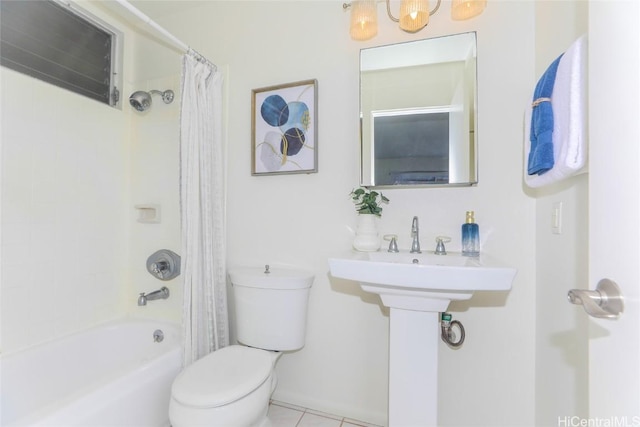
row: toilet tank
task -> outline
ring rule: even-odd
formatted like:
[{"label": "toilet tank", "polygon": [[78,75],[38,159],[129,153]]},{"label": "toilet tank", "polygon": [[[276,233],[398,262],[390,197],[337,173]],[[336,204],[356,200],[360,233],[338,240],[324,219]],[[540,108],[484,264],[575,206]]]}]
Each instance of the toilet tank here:
[{"label": "toilet tank", "polygon": [[309,292],[315,276],[312,272],[298,269],[279,267],[239,267],[230,269],[229,275],[233,288],[233,295],[236,318],[237,341],[245,345],[268,350],[283,351],[297,350],[303,347],[305,342],[307,312]]}]

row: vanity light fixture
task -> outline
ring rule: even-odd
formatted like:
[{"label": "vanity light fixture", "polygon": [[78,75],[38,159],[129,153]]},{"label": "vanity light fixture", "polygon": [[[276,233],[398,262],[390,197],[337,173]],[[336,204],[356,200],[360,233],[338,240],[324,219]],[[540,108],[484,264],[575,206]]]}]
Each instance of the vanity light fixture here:
[{"label": "vanity light fixture", "polygon": [[[402,30],[413,33],[419,31],[427,25],[429,21],[429,16],[437,11],[440,5],[440,0],[438,0],[437,4],[433,11],[429,12],[429,0],[402,0],[400,7],[399,25]],[[389,9],[389,2],[387,2],[387,12],[391,18],[392,16]]]},{"label": "vanity light fixture", "polygon": [[[402,0],[400,6],[400,14],[398,19],[394,17],[390,9],[390,0],[384,0],[386,4],[387,15],[393,22],[398,22],[401,29],[407,32],[414,33],[428,25],[430,16],[437,12],[441,4],[441,0],[437,0],[435,7],[430,11],[429,0]],[[373,38],[377,33],[377,0],[353,0],[352,2],[343,4],[343,9],[351,8],[350,35],[353,40],[363,41]],[[487,0],[452,0],[451,16],[452,20],[464,20],[472,18],[480,14],[486,6]]]},{"label": "vanity light fixture", "polygon": [[377,15],[376,0],[355,0],[348,4],[344,2],[343,7],[345,9],[351,6],[350,32],[351,39],[362,41],[373,38],[377,33]]},{"label": "vanity light fixture", "polygon": [[470,19],[482,13],[486,6],[487,0],[453,0],[451,8],[451,18],[454,20],[465,20]]}]

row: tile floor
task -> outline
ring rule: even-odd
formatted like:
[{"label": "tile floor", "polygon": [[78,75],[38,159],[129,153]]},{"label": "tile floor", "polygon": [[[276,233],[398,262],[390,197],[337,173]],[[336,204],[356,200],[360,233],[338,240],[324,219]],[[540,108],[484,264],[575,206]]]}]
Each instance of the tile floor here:
[{"label": "tile floor", "polygon": [[367,423],[317,411],[277,401],[272,401],[269,408],[268,417],[273,427],[380,427]]}]

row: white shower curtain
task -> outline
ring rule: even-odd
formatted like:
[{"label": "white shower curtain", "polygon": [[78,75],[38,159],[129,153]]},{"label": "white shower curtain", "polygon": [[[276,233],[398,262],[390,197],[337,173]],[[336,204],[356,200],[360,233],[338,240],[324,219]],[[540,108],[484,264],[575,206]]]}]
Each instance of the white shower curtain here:
[{"label": "white shower curtain", "polygon": [[222,74],[206,61],[199,61],[196,53],[190,52],[183,56],[180,145],[182,264],[184,295],[183,325],[184,329],[184,342],[183,365],[187,366],[206,354],[228,345],[228,318],[226,292],[225,195],[222,125]]}]

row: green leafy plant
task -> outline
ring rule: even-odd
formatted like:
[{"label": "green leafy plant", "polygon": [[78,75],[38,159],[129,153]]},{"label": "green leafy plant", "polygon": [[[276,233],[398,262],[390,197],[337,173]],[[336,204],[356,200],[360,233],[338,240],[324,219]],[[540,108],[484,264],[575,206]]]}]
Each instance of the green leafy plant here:
[{"label": "green leafy plant", "polygon": [[372,190],[368,190],[364,188],[358,188],[351,191],[350,195],[356,207],[356,211],[360,214],[372,214],[380,217],[383,209],[380,204],[389,202],[389,199],[382,194]]}]

